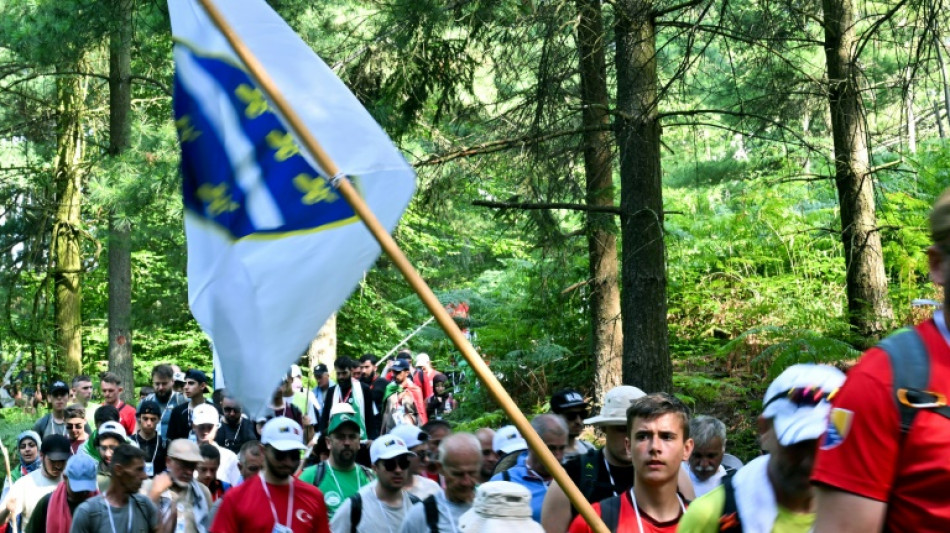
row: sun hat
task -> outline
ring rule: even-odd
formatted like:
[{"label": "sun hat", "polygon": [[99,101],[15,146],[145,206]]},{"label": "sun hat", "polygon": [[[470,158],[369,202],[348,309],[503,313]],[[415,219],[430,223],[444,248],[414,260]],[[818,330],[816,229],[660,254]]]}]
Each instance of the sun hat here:
[{"label": "sun hat", "polygon": [[386,434],[374,440],[370,448],[370,453],[371,463],[374,464],[379,460],[383,460],[398,457],[404,455],[415,455],[413,452],[409,451],[404,441],[400,438],[391,434]]},{"label": "sun hat", "polygon": [[604,395],[604,401],[599,415],[584,420],[585,424],[600,426],[627,425],[627,410],[633,401],[642,397],[646,396],[646,393],[636,387],[625,385],[613,388]]},{"label": "sun hat", "polygon": [[503,454],[507,454],[526,449],[528,448],[526,441],[524,440],[515,426],[509,425],[501,428],[496,432],[493,438],[493,448],[496,452],[500,452]]},{"label": "sun hat", "polygon": [[98,490],[97,483],[97,462],[90,456],[84,453],[79,453],[71,456],[67,461],[63,476],[67,479],[69,489],[75,492],[93,492]]},{"label": "sun hat", "polygon": [[195,463],[201,462],[203,458],[197,443],[187,439],[175,439],[169,444],[167,452],[167,457],[186,462]]},{"label": "sun hat", "polygon": [[303,431],[300,425],[292,419],[285,417],[276,417],[266,422],[261,431],[261,443],[265,445],[269,445],[280,451],[301,450],[307,449],[303,442]]},{"label": "sun hat", "polygon": [[505,481],[489,481],[478,486],[472,507],[460,516],[457,529],[466,533],[485,533],[499,531],[517,531],[521,533],[544,533],[542,526],[532,520],[531,493],[527,488],[516,483]]},{"label": "sun hat", "polygon": [[769,386],[765,394],[762,417],[773,420],[773,427],[777,439],[782,446],[789,446],[803,441],[818,439],[826,431],[828,418],[832,407],[830,400],[845,381],[845,375],[838,369],[829,365],[807,364],[798,364],[785,369]]}]

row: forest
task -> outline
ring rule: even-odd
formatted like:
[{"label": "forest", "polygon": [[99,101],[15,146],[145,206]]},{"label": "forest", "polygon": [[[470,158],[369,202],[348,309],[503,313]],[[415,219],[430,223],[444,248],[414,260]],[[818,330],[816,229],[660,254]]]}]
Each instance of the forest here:
[{"label": "forest", "polygon": [[[948,18],[939,0],[491,0],[326,0],[320,3],[276,0],[269,2],[354,92],[417,170],[417,193],[393,236],[446,306],[469,308],[459,322],[525,412],[542,411],[552,390],[575,386],[595,398],[620,382],[678,394],[698,412],[721,416],[748,451],[755,447],[750,415],[759,409],[767,380],[794,362],[817,361],[847,365],[884,334],[927,317],[942,296],[927,279],[928,210],[948,180],[950,103]],[[141,387],[159,361],[211,369],[211,352],[188,307],[178,139],[171,112],[173,63],[167,6],[161,1],[0,0],[0,362],[28,372],[24,389],[58,378],[110,369]],[[338,355],[385,354],[430,316],[390,261],[382,255],[325,330]],[[504,417],[473,379],[457,384],[462,406],[452,416],[465,425],[496,424]],[[438,368],[465,374],[465,364],[445,336],[431,323],[409,342],[411,350],[429,352]]]}]

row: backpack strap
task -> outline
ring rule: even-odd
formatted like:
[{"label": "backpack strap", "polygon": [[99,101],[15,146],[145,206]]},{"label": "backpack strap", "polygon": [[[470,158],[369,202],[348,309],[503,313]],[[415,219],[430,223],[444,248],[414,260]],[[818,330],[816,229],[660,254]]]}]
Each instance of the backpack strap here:
[{"label": "backpack strap", "polygon": [[326,462],[324,461],[317,464],[314,477],[312,484],[318,488],[324,478],[326,474]]},{"label": "backpack strap", "polygon": [[887,353],[893,376],[893,388],[900,418],[902,435],[907,435],[915,417],[920,409],[931,410],[950,419],[950,408],[946,404],[946,398],[940,394],[926,390],[930,379],[930,357],[922,339],[916,329],[905,329],[882,340],[877,346]]},{"label": "backpack strap", "polygon": [[725,492],[725,500],[722,512],[719,519],[718,527],[718,531],[722,533],[728,532],[733,533],[742,533],[742,527],[738,512],[733,483],[734,474],[727,474],[722,481],[722,485]]},{"label": "backpack strap", "polygon": [[426,522],[429,528],[430,533],[439,533],[438,523],[439,521],[439,513],[438,504],[434,495],[431,495],[423,500]]},{"label": "backpack strap", "polygon": [[351,533],[357,533],[357,528],[361,519],[362,511],[362,499],[361,494],[358,492],[351,496],[350,521],[351,525],[350,530]]},{"label": "backpack strap", "polygon": [[619,520],[621,501],[622,496],[613,496],[615,497],[608,498],[600,502],[601,519],[610,531],[617,531]]}]

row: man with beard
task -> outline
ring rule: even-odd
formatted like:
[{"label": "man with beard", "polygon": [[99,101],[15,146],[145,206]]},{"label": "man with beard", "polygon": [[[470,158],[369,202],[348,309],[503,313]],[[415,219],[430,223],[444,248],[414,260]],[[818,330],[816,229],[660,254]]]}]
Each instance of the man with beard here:
[{"label": "man with beard", "polygon": [[225,391],[221,401],[221,408],[223,415],[223,422],[218,429],[214,440],[219,446],[227,449],[234,453],[238,453],[245,442],[257,439],[252,423],[243,415],[241,406],[235,398]]},{"label": "man with beard", "polygon": [[[445,482],[445,490],[429,497],[413,507],[406,516],[399,533],[424,533],[435,530],[440,532],[457,533],[460,517],[472,507],[481,461],[481,447],[475,436],[466,432],[447,436],[440,445],[437,459],[440,471]],[[431,525],[437,525],[434,530]]]},{"label": "man with beard", "polygon": [[168,426],[172,410],[179,405],[186,402],[184,395],[174,390],[174,371],[171,366],[164,364],[160,364],[153,368],[151,376],[154,392],[144,399],[156,401],[161,411],[160,420],[160,424],[158,432],[162,439],[167,439]]},{"label": "man with beard", "polygon": [[375,439],[379,435],[378,430],[377,415],[369,388],[366,384],[351,377],[350,372],[352,368],[356,366],[356,362],[349,357],[343,356],[337,358],[334,362],[337,382],[336,386],[331,386],[327,392],[319,427],[320,432],[326,433],[332,408],[339,403],[349,403],[356,414],[356,419],[360,426],[360,441]]},{"label": "man with beard", "polygon": [[490,428],[484,427],[476,430],[475,435],[480,444],[482,459],[479,476],[479,482],[482,483],[488,482],[492,475],[499,458],[498,453],[494,450],[493,443],[495,432]]},{"label": "man with beard", "polygon": [[815,490],[809,482],[820,436],[825,432],[827,419],[832,407],[828,399],[845,381],[845,375],[830,365],[799,364],[788,368],[771,383],[764,397],[763,412],[757,421],[761,445],[768,453],[751,461],[719,486],[692,504],[681,522],[679,531],[690,533],[724,531],[734,532],[759,531],[809,532],[815,520]]},{"label": "man with beard", "polygon": [[100,533],[106,531],[119,531],[130,532],[134,531],[165,532],[170,531],[175,524],[173,515],[168,515],[160,527],[159,514],[149,499],[138,492],[147,477],[144,470],[145,456],[141,450],[130,444],[121,444],[114,452],[110,468],[112,481],[106,493],[89,499],[77,508],[73,518],[71,533]]},{"label": "man with beard", "polygon": [[6,524],[8,517],[15,521],[18,516],[22,516],[22,530],[27,528],[34,509],[42,497],[53,492],[61,480],[63,470],[71,452],[68,439],[61,435],[51,435],[42,441],[40,448],[41,467],[22,477],[15,482],[7,494],[4,501],[0,503],[0,524]]},{"label": "man with beard", "polygon": [[166,450],[166,443],[157,432],[162,411],[158,403],[152,400],[145,400],[138,405],[138,431],[130,439],[145,453],[146,459],[145,467],[146,475],[151,478],[165,470]]},{"label": "man with beard", "polygon": [[262,443],[264,447],[265,465],[264,474],[246,481],[226,493],[210,531],[214,533],[233,533],[239,531],[301,533],[329,533],[327,512],[322,493],[310,484],[292,477],[300,465],[300,452],[307,448],[303,443],[303,431],[299,424],[285,417],[278,417],[268,421],[262,428]]},{"label": "man with beard", "polygon": [[[594,511],[605,520],[607,527],[612,531],[638,531],[642,533],[675,533],[679,522],[686,509],[686,498],[677,491],[682,462],[688,458],[692,450],[693,443],[689,436],[688,408],[676,397],[666,393],[654,393],[635,400],[627,411],[627,423],[629,434],[626,448],[634,467],[634,486],[628,491],[594,504]],[[581,516],[577,516],[568,529],[569,533],[589,533],[593,530]]]},{"label": "man with beard", "polygon": [[690,479],[697,497],[702,496],[720,485],[721,479],[728,473],[722,463],[725,455],[726,435],[726,427],[720,420],[709,416],[701,415],[692,418],[690,422],[690,434],[694,441],[694,448],[688,461]]},{"label": "man with beard", "polygon": [[383,398],[387,386],[389,382],[383,377],[377,374],[377,369],[378,357],[370,352],[360,357],[359,362],[359,366],[361,370],[360,380],[370,388],[371,394],[377,413],[383,413]]},{"label": "man with beard", "polygon": [[370,483],[375,477],[372,470],[355,463],[356,455],[360,447],[360,428],[353,410],[349,404],[338,404],[333,407],[329,423],[327,440],[331,456],[325,461],[305,469],[300,476],[300,480],[317,486],[323,494],[330,520],[345,500]]},{"label": "man with beard", "polygon": [[150,483],[146,483],[145,491],[164,517],[175,513],[177,522],[184,524],[184,531],[196,531],[200,533],[206,533],[210,524],[209,514],[212,498],[209,489],[195,479],[195,471],[202,458],[197,444],[185,439],[177,439],[169,444],[167,458],[167,470],[154,478]]},{"label": "man with beard", "polygon": [[411,454],[402,439],[392,435],[384,435],[374,441],[370,449],[371,460],[378,482],[365,487],[345,501],[335,514],[331,524],[331,532],[336,533],[378,533],[396,529],[397,525],[402,523],[411,506],[420,500],[403,490],[407,478]]},{"label": "man with beard", "polygon": [[96,480],[96,461],[89,456],[84,454],[74,455],[68,459],[63,475],[64,481],[51,493],[43,497],[36,505],[28,527],[25,533],[69,533],[74,513],[78,506],[97,493]]},{"label": "man with beard", "polygon": [[[613,388],[605,394],[600,414],[582,422],[601,428],[605,435],[605,445],[602,449],[569,459],[564,466],[567,473],[585,496],[589,502],[594,503],[629,490],[633,484],[633,465],[626,449],[627,431],[627,410],[633,401],[646,395],[640,388],[625,385]],[[542,512],[542,524],[547,533],[564,533],[578,513],[559,485],[553,483],[546,494]]]}]

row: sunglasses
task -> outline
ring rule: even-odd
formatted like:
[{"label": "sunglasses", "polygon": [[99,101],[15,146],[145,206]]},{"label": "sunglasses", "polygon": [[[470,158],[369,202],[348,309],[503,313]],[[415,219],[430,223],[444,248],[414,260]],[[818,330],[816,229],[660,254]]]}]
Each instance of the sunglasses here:
[{"label": "sunglasses", "polygon": [[819,404],[823,401],[830,401],[837,393],[839,389],[828,390],[824,390],[820,387],[798,387],[786,390],[775,395],[764,404],[763,409],[776,401],[784,399],[794,404],[799,407],[815,406]]},{"label": "sunglasses", "polygon": [[231,412],[240,412],[241,410],[240,408],[236,407],[223,407],[222,409],[224,413]]},{"label": "sunglasses", "polygon": [[387,471],[391,472],[395,471],[397,466],[402,470],[407,470],[409,466],[410,461],[408,456],[403,455],[395,458],[385,459],[381,461],[384,467]]},{"label": "sunglasses", "polygon": [[289,459],[294,459],[299,461],[300,457],[300,450],[296,450],[298,449],[284,451],[273,449],[272,452],[275,460],[279,462],[288,460]]},{"label": "sunglasses", "polygon": [[68,423],[64,426],[68,429],[79,429],[84,427],[84,423],[74,423],[76,424],[70,423]]},{"label": "sunglasses", "polygon": [[589,413],[588,411],[577,411],[573,412],[566,412],[561,415],[568,421],[578,420],[582,420],[588,417]]}]

